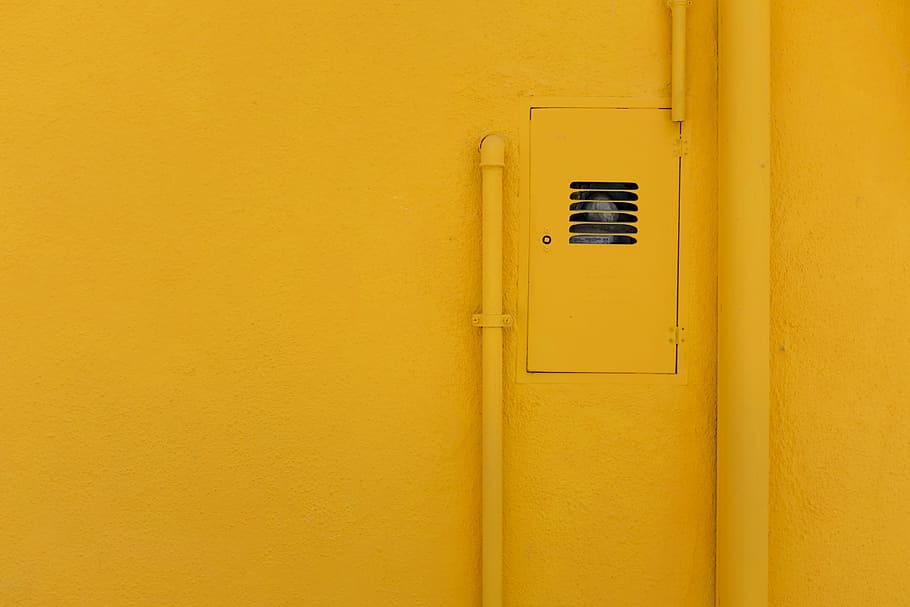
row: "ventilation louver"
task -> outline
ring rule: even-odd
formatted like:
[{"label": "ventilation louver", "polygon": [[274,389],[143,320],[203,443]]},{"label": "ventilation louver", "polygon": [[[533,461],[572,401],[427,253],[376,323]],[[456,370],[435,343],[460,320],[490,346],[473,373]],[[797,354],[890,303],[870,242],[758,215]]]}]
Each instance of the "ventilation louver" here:
[{"label": "ventilation louver", "polygon": [[638,206],[635,202],[638,198],[638,184],[633,182],[587,182],[577,181],[570,183],[570,193],[569,218],[570,244],[601,244],[630,245],[638,243],[636,237],[629,235],[639,233],[636,226]]}]

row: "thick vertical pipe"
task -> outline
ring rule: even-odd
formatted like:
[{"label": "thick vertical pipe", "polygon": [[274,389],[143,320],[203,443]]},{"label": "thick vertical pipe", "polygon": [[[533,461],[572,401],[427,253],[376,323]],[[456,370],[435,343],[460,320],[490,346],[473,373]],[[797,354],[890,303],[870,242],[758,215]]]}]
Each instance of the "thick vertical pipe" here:
[{"label": "thick vertical pipe", "polygon": [[770,80],[770,33],[769,0],[719,0],[719,205],[717,484],[717,606],[722,607],[767,607],[768,596],[768,506],[770,377],[769,366]]},{"label": "thick vertical pipe", "polygon": [[671,120],[682,123],[686,117],[686,51],[687,7],[690,0],[668,0],[668,5],[671,10],[672,26],[671,47]]},{"label": "thick vertical pipe", "polygon": [[[483,607],[502,607],[502,553],[503,533],[502,510],[502,483],[503,353],[503,327],[492,323],[485,323],[482,329],[482,597]],[[502,315],[502,196],[505,143],[502,137],[488,134],[481,143],[482,200],[482,315],[487,319]]]}]

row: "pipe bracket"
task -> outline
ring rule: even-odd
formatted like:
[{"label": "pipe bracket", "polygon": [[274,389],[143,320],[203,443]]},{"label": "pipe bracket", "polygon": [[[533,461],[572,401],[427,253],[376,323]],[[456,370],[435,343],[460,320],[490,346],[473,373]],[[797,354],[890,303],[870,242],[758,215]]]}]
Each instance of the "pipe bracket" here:
[{"label": "pipe bracket", "polygon": [[489,327],[508,328],[513,325],[513,319],[511,315],[507,314],[496,315],[488,314],[474,314],[472,317],[472,324],[476,327]]}]

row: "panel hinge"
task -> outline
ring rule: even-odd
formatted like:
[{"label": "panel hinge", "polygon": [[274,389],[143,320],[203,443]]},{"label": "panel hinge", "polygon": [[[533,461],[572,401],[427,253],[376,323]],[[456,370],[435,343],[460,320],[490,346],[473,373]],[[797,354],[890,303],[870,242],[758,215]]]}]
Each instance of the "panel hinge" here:
[{"label": "panel hinge", "polygon": [[676,153],[679,158],[681,158],[688,155],[688,140],[685,136],[681,136],[676,140],[675,149]]},{"label": "panel hinge", "polygon": [[684,328],[682,327],[677,326],[670,328],[668,342],[678,345],[684,343],[685,339]]},{"label": "panel hinge", "polygon": [[477,327],[498,327],[507,328],[512,326],[513,322],[512,316],[508,314],[497,315],[475,314],[472,317],[472,324]]}]

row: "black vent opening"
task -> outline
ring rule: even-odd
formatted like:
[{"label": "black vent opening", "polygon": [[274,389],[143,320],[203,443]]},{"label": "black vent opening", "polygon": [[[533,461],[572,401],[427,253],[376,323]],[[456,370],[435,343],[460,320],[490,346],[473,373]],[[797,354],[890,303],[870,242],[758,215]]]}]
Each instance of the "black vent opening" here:
[{"label": "black vent opening", "polygon": [[586,191],[575,191],[570,194],[570,200],[609,201],[634,201],[638,200],[638,196],[635,192],[623,191],[611,191],[590,190]]},{"label": "black vent opening", "polygon": [[577,202],[570,204],[569,209],[575,211],[575,210],[598,211],[638,211],[638,205],[633,203],[621,202]]},{"label": "black vent opening", "polygon": [[621,235],[602,236],[584,235],[577,235],[570,238],[570,243],[577,244],[623,244],[627,245],[636,244],[636,240],[634,237]]},{"label": "black vent opening", "polygon": [[582,181],[570,182],[570,188],[577,190],[638,190],[638,184],[633,182],[602,182]]},{"label": "black vent opening", "polygon": [[569,203],[569,244],[633,245],[638,243],[637,238],[629,235],[638,233],[638,228],[634,225],[638,220],[638,205],[632,201],[639,201],[638,184],[634,182],[591,181],[573,181],[568,185],[572,191],[569,196],[570,201],[585,201]]}]

